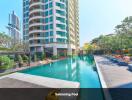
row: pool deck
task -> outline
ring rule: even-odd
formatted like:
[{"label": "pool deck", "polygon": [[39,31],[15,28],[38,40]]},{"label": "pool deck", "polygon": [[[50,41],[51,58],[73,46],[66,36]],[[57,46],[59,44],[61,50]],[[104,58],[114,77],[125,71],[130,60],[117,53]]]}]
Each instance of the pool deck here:
[{"label": "pool deck", "polygon": [[102,56],[95,56],[96,63],[97,63],[103,76],[104,80],[105,81],[108,88],[132,88],[132,72],[128,70],[128,67],[126,66],[120,66],[116,64],[111,62],[111,61],[106,58]]},{"label": "pool deck", "polygon": [[[80,83],[76,82],[74,82],[63,80],[51,78],[44,77],[33,75],[26,74],[17,72],[12,74],[11,74],[0,77],[0,88],[9,87],[7,88],[24,88],[24,85],[26,89],[28,85],[29,88],[36,88],[36,86],[39,87],[39,86],[43,88],[78,88],[80,87]],[[9,85],[12,84],[13,81],[14,85]],[[25,82],[25,86],[24,84]],[[22,87],[21,86],[22,83]]]}]

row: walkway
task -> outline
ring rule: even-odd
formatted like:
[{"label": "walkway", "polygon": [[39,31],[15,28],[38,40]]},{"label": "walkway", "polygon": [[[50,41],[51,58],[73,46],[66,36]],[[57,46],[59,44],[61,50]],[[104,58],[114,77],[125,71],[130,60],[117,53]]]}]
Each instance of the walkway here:
[{"label": "walkway", "polygon": [[99,66],[102,73],[105,81],[108,88],[132,88],[132,72],[128,70],[128,67],[126,66],[118,66],[117,64],[113,63],[107,59],[103,57],[99,56],[95,56],[95,59],[98,64],[98,66]]},{"label": "walkway", "polygon": [[[69,81],[63,80],[53,78],[43,77],[34,75],[26,74],[17,72],[12,74],[11,74],[0,77],[0,88],[6,87],[14,88],[15,86],[15,85],[12,87],[11,83],[12,84],[13,84],[12,81],[16,84],[16,88],[20,86],[22,83],[24,86],[24,81],[25,83],[25,87],[29,82],[29,86],[31,83],[31,87],[33,83],[34,85],[32,86],[36,85],[45,87],[50,88],[78,88],[80,87],[80,83],[76,82]],[[3,85],[1,84],[6,83]],[[33,86],[32,88],[34,88]]]},{"label": "walkway", "polygon": [[[126,66],[119,66],[116,64],[112,62],[106,58],[101,56],[95,56],[95,59],[101,72],[103,77],[108,89],[103,89],[106,91],[107,91],[105,95],[106,99],[107,100],[107,96],[108,98],[108,100],[109,100],[113,99],[111,100],[132,100],[131,89],[129,88],[132,88],[132,72],[128,70],[128,67]],[[109,93],[111,98],[111,99],[109,98]],[[128,88],[130,89],[125,89]]]}]

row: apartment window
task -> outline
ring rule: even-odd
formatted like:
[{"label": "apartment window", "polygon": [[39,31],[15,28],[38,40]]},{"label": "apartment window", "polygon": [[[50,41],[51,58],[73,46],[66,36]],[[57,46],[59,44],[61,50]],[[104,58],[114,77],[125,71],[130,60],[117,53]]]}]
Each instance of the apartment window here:
[{"label": "apartment window", "polygon": [[46,11],[45,13],[44,11],[44,16],[48,16],[48,11]]},{"label": "apartment window", "polygon": [[53,17],[52,15],[49,19],[50,23],[51,22],[53,21]]},{"label": "apartment window", "polygon": [[45,19],[44,23],[48,23],[48,18],[45,18]]},{"label": "apartment window", "polygon": [[53,2],[49,3],[49,8],[52,8],[53,7],[53,3],[51,3]]},{"label": "apartment window", "polygon": [[53,24],[50,24],[50,29],[53,29]]},{"label": "apartment window", "polygon": [[44,0],[44,3],[47,3],[48,1],[49,0]]},{"label": "apartment window", "polygon": [[50,43],[53,43],[53,38],[50,38]]},{"label": "apartment window", "polygon": [[53,31],[50,31],[50,36],[53,36]]},{"label": "apartment window", "polygon": [[45,10],[48,9],[48,4],[44,5],[44,8]]},{"label": "apartment window", "polygon": [[61,29],[64,30],[66,29],[65,25],[61,24],[57,24],[56,26]]},{"label": "apartment window", "polygon": [[61,38],[57,38],[57,42],[60,43],[66,43],[66,40]]},{"label": "apartment window", "polygon": [[49,39],[44,39],[44,43],[48,44],[49,43]]},{"label": "apartment window", "polygon": [[65,16],[66,15],[64,11],[58,10],[56,10],[56,13],[61,14],[59,15]]},{"label": "apartment window", "polygon": [[49,15],[52,15],[53,14],[53,10],[52,9],[49,11]]},{"label": "apartment window", "polygon": [[61,9],[65,9],[65,5],[60,3],[56,2],[56,6],[60,7]]},{"label": "apartment window", "polygon": [[57,31],[56,33],[61,36],[66,36],[66,33],[61,31]]},{"label": "apartment window", "polygon": [[65,1],[66,0],[61,0],[59,1],[64,3]]},{"label": "apartment window", "polygon": [[66,18],[56,17],[56,20],[61,21],[59,22],[65,23],[66,22],[65,19]]},{"label": "apartment window", "polygon": [[46,24],[44,27],[44,30],[48,30],[49,28],[48,24],[47,26]]},{"label": "apartment window", "polygon": [[49,37],[49,32],[45,32],[44,35],[44,37]]}]

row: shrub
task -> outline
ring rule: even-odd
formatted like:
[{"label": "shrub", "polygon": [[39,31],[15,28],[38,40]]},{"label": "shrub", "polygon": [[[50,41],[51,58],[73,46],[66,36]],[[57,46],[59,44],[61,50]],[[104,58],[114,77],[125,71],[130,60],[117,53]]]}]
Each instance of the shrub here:
[{"label": "shrub", "polygon": [[34,59],[35,63],[37,60],[37,56],[38,55],[34,54]]},{"label": "shrub", "polygon": [[18,55],[18,62],[22,64],[23,62],[23,60],[21,56],[22,55]]},{"label": "shrub", "polygon": [[46,57],[44,53],[44,51],[41,56],[41,60],[44,60]]},{"label": "shrub", "polygon": [[53,61],[54,60],[58,59],[58,56],[52,56]]},{"label": "shrub", "polygon": [[30,58],[26,55],[25,56],[24,54],[23,59],[26,63],[29,59]]},{"label": "shrub", "polygon": [[3,70],[7,69],[12,68],[14,64],[14,61],[13,60],[9,60],[11,59],[7,56],[0,56],[0,69],[5,69]]}]

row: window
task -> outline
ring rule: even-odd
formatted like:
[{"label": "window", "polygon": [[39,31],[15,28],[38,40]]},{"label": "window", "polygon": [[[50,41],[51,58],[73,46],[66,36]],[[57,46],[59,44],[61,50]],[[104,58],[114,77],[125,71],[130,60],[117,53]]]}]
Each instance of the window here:
[{"label": "window", "polygon": [[53,21],[53,17],[52,15],[49,19],[50,23],[51,22]]},{"label": "window", "polygon": [[49,33],[47,32],[45,32],[44,35],[44,37],[49,37]]},{"label": "window", "polygon": [[44,11],[44,16],[48,16],[48,11],[46,11],[45,13]]},{"label": "window", "polygon": [[46,24],[44,27],[44,30],[48,30],[49,28],[48,24],[47,26]]},{"label": "window", "polygon": [[49,11],[49,15],[52,15],[53,14],[53,10],[52,9]]},{"label": "window", "polygon": [[61,36],[66,36],[66,33],[61,31],[57,31],[56,33]]},{"label": "window", "polygon": [[53,29],[53,24],[50,24],[50,29]]},{"label": "window", "polygon": [[53,3],[51,3],[53,2],[49,3],[49,8],[52,8],[53,7]]},{"label": "window", "polygon": [[66,43],[66,40],[62,38],[57,38],[57,42],[60,43]]},{"label": "window", "polygon": [[61,24],[57,24],[56,26],[61,29],[64,30],[66,29],[65,25]]},{"label": "window", "polygon": [[56,13],[61,14],[59,15],[65,16],[66,15],[64,11],[58,10],[56,10]]},{"label": "window", "polygon": [[50,38],[50,43],[53,43],[53,38]]},{"label": "window", "polygon": [[44,23],[48,23],[48,18],[45,18],[45,19]]},{"label": "window", "polygon": [[44,3],[47,3],[48,1],[49,0],[44,0]]},{"label": "window", "polygon": [[45,10],[48,9],[48,4],[44,5],[44,8]]},{"label": "window", "polygon": [[66,22],[65,19],[66,18],[56,17],[56,20],[61,21],[59,22],[65,23]]},{"label": "window", "polygon": [[49,39],[44,39],[44,43],[47,44],[49,43]]},{"label": "window", "polygon": [[50,36],[53,36],[53,31],[50,31]]},{"label": "window", "polygon": [[60,3],[56,2],[56,6],[60,7],[61,9],[65,9],[65,5]]}]

